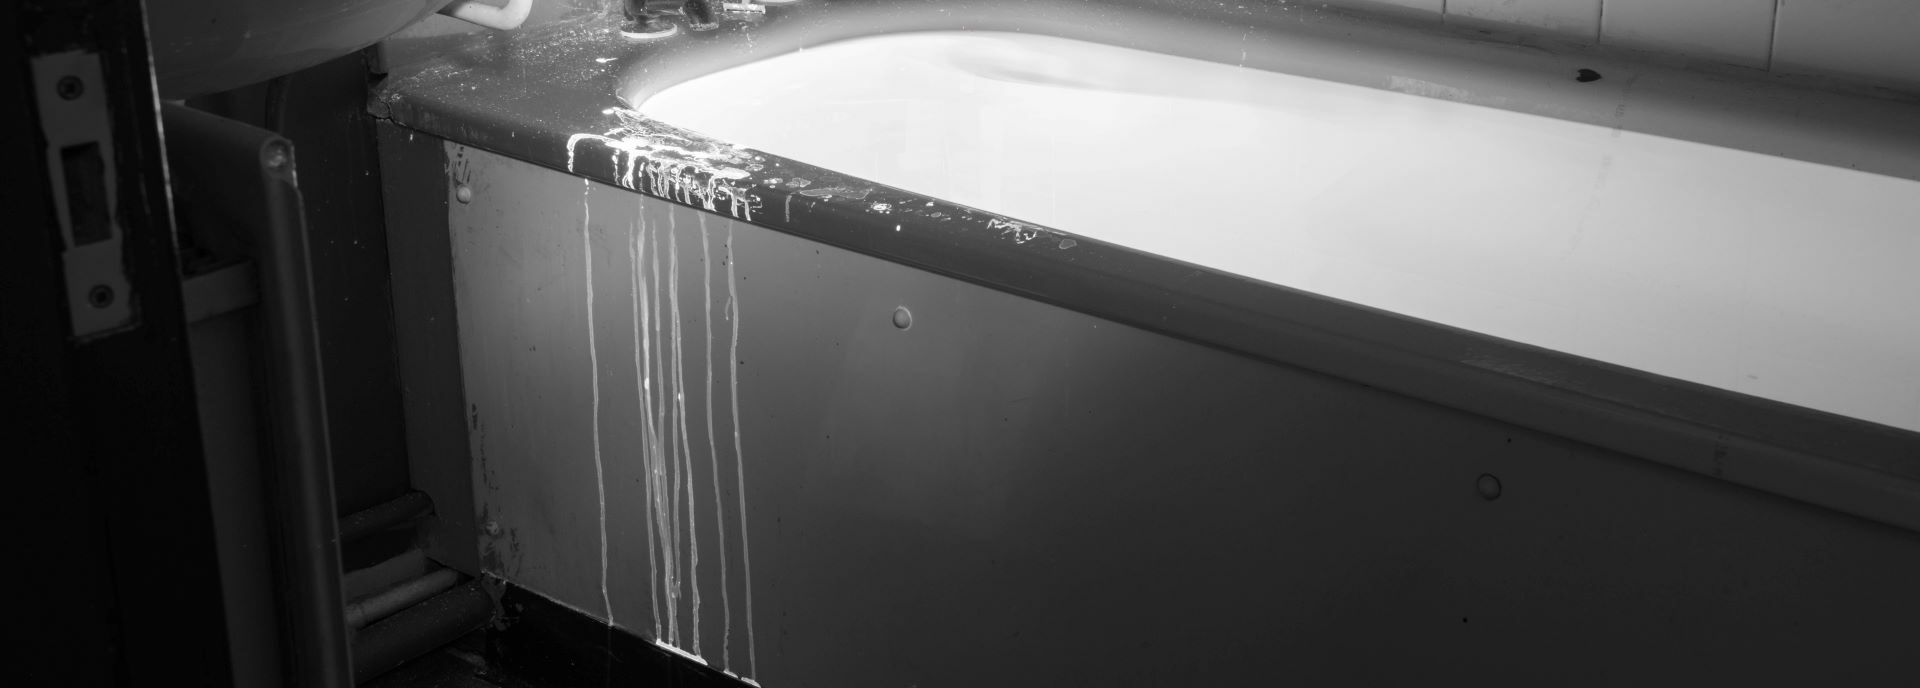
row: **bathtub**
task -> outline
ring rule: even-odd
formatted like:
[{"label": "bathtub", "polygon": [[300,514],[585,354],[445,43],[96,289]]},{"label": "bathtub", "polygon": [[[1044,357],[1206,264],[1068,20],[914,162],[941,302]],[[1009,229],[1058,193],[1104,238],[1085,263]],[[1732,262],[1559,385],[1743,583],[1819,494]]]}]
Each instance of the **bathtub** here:
[{"label": "bathtub", "polygon": [[765,22],[637,46],[619,40],[609,19],[587,16],[509,39],[486,39],[395,72],[376,95],[414,478],[446,513],[434,552],[680,662],[772,686],[1308,683],[1478,679],[1505,683],[1886,678],[1902,672],[1903,630],[1920,607],[1920,407],[1911,230],[1920,166],[1917,104],[1725,74],[1648,67],[1553,45],[1488,43],[1300,6],[1053,2],[810,2],[771,8]]}]

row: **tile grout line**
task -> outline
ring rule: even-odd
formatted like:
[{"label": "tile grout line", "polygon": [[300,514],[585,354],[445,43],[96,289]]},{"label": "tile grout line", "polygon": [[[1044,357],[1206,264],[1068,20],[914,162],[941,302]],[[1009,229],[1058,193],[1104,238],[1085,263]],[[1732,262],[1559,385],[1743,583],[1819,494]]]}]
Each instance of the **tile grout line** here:
[{"label": "tile grout line", "polygon": [[1786,0],[1775,0],[1771,17],[1771,23],[1769,35],[1769,43],[1766,53],[1765,70],[1770,73],[1774,73],[1774,55],[1777,49],[1780,26],[1780,14]]},{"label": "tile grout line", "polygon": [[1606,6],[1607,0],[1599,0],[1597,3],[1597,18],[1594,39],[1595,46],[1604,45]]}]

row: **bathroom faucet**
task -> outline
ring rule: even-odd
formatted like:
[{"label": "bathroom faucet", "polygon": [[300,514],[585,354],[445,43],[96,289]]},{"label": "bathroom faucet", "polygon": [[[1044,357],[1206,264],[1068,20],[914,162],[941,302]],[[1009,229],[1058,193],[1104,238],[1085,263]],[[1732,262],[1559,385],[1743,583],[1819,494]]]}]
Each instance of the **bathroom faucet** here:
[{"label": "bathroom faucet", "polygon": [[624,0],[624,15],[641,33],[653,33],[666,29],[664,15],[678,14],[685,18],[689,29],[697,32],[717,29],[722,16],[740,16],[764,14],[764,6],[750,0],[733,1],[723,0]]},{"label": "bathroom faucet", "polygon": [[685,0],[682,4],[682,13],[686,18],[690,29],[697,31],[703,31],[718,28],[719,24],[715,17],[715,3],[711,0]]}]

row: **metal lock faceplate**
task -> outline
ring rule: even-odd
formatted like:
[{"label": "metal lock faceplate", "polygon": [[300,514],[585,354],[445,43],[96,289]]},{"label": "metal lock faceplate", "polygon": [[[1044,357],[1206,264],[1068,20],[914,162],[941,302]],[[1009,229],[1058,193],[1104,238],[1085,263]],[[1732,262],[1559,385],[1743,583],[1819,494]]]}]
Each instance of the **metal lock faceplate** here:
[{"label": "metal lock faceplate", "polygon": [[124,230],[119,217],[115,154],[107,89],[99,56],[91,52],[73,51],[36,56],[32,65],[53,199],[60,230],[72,336],[84,339],[132,325],[135,321],[133,298],[122,258]]}]

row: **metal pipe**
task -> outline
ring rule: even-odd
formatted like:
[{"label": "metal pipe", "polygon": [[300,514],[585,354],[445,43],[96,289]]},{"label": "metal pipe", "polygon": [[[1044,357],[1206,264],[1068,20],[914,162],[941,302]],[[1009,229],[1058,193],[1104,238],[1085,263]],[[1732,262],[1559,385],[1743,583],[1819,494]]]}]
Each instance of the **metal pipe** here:
[{"label": "metal pipe", "polygon": [[[335,612],[343,602],[324,388],[312,292],[309,243],[297,189],[292,144],[276,136],[260,144],[257,155],[268,182],[270,222],[256,233],[257,258],[261,267],[263,317],[261,323],[269,359],[269,394],[277,460],[277,497],[285,530],[284,547],[291,591],[289,620],[297,626],[312,623],[315,636],[330,638],[345,635],[344,620]],[[308,666],[326,665],[330,671],[347,654],[329,651],[326,655],[303,658]]]},{"label": "metal pipe", "polygon": [[264,405],[271,433],[267,505],[276,528],[274,541],[290,672],[292,685],[345,687],[351,663],[344,617],[335,505],[318,334],[314,316],[309,244],[295,172],[293,145],[284,138],[249,125],[171,104],[162,109],[178,189],[193,195],[197,203],[216,208],[247,231],[259,281],[259,349],[262,359]]},{"label": "metal pipe", "polygon": [[350,515],[340,520],[339,533],[342,543],[352,543],[372,534],[392,527],[429,512],[432,508],[432,502],[426,494],[416,491]]},{"label": "metal pipe", "polygon": [[367,597],[427,574],[438,565],[432,564],[421,550],[414,548],[372,566],[347,572],[344,577],[343,588],[346,599],[355,600]]},{"label": "metal pipe", "polygon": [[508,0],[504,6],[495,7],[473,0],[457,0],[438,11],[439,13],[489,28],[506,31],[516,29],[524,23],[530,12],[532,0]]},{"label": "metal pipe", "polygon": [[363,682],[395,668],[407,661],[447,643],[487,623],[494,613],[493,600],[478,581],[472,581],[406,609],[362,630],[353,645],[355,681]]},{"label": "metal pipe", "polygon": [[406,582],[385,591],[347,605],[345,615],[348,626],[357,629],[419,603],[432,596],[451,588],[459,581],[458,571],[443,568]]}]

